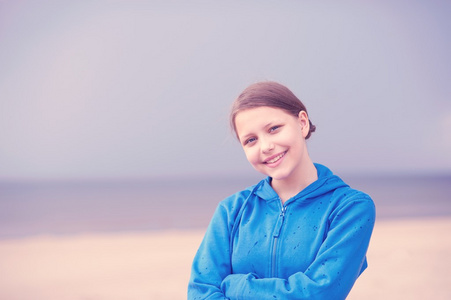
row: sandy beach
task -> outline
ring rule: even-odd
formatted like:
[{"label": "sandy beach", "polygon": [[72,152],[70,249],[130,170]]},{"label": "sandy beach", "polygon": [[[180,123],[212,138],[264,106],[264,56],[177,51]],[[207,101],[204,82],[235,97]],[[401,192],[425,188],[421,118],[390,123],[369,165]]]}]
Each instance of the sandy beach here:
[{"label": "sandy beach", "polygon": [[[203,235],[201,230],[189,231],[162,231],[133,233],[95,234],[49,236],[40,236],[0,241],[0,299],[92,299],[186,299],[186,288],[192,259]],[[389,220],[377,221],[368,256],[369,267],[356,283],[348,298],[352,300],[363,299],[411,299],[451,299],[451,234],[451,217]]]}]

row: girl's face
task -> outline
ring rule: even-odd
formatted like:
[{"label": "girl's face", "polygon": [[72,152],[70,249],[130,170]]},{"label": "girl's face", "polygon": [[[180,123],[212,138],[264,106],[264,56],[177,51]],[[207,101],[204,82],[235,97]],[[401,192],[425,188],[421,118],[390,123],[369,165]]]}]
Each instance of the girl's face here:
[{"label": "girl's face", "polygon": [[241,111],[236,115],[235,122],[238,137],[248,160],[256,170],[270,177],[274,180],[285,180],[294,179],[293,177],[302,174],[302,169],[303,161],[309,159],[306,147],[305,138],[309,131],[309,124],[307,115],[304,110],[300,112],[298,118],[281,109],[270,107],[259,107]]}]

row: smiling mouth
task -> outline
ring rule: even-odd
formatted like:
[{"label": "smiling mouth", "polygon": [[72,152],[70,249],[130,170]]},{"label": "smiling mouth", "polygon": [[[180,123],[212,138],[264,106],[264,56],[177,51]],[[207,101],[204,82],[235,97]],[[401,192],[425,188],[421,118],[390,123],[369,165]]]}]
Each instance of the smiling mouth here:
[{"label": "smiling mouth", "polygon": [[286,151],[274,157],[269,160],[267,160],[263,163],[267,164],[271,164],[275,163],[283,157],[286,153]]}]

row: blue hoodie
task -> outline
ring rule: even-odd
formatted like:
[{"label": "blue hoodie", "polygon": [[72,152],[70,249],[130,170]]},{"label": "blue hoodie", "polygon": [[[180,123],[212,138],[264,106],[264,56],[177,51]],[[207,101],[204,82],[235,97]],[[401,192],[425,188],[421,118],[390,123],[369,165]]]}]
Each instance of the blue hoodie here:
[{"label": "blue hoodie", "polygon": [[232,299],[321,299],[334,300],[345,299],[357,278],[367,267],[366,254],[375,220],[375,208],[370,196],[351,188],[324,166],[315,163],[319,179],[283,204],[271,186],[269,177],[263,180],[256,185],[228,197],[219,204],[193,262],[188,291],[188,299]]}]

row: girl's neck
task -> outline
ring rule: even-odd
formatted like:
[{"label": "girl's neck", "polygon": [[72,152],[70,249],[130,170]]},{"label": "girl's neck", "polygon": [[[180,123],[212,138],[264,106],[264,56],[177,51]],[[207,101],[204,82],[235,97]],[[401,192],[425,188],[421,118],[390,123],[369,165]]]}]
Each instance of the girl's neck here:
[{"label": "girl's neck", "polygon": [[317,171],[312,161],[308,159],[299,170],[296,174],[292,174],[287,178],[280,180],[272,180],[271,185],[281,200],[283,204],[289,199],[296,195],[312,183],[318,179]]}]

